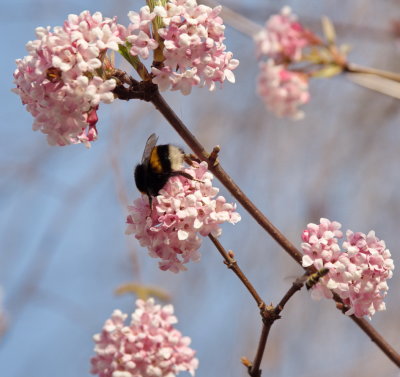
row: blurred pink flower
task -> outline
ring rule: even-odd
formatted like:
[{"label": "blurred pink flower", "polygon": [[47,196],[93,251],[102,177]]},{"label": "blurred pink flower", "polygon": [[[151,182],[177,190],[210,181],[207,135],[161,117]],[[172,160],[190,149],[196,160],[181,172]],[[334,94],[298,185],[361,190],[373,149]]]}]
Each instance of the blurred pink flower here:
[{"label": "blurred pink flower", "polygon": [[198,235],[205,236],[211,234],[218,237],[222,232],[220,224],[227,222],[234,224],[240,221],[240,216],[236,211],[236,205],[227,203],[224,197],[217,196],[219,189],[212,186],[213,175],[207,171],[207,163],[203,162],[183,170],[199,181],[191,180],[181,176],[171,177],[158,196],[154,198],[152,212],[150,211],[148,198],[144,196],[136,200],[133,205],[129,207],[127,234],[134,234],[139,241],[141,245],[148,248],[150,256],[161,259],[158,266],[163,270],[169,270],[176,273],[187,268],[183,265],[191,261],[197,261],[201,258],[198,250],[201,244],[201,239]]},{"label": "blurred pink flower", "polygon": [[303,266],[307,267],[312,265],[319,269],[328,268],[329,272],[326,276],[320,279],[320,283],[313,288],[312,296],[318,299],[323,297],[331,298],[333,292],[339,295],[349,309],[345,314],[361,317],[366,316],[370,317],[377,311],[386,310],[385,304],[383,300],[389,290],[386,280],[392,277],[394,266],[391,255],[384,242],[376,237],[373,230],[366,235],[360,232],[354,233],[350,230],[346,232],[346,240],[342,245],[342,251],[338,243],[338,238],[342,238],[341,225],[337,222],[331,222],[326,219],[320,219],[320,225],[312,224],[308,225],[302,236],[303,241],[302,248],[304,252],[303,261]]},{"label": "blurred pink flower", "polygon": [[146,301],[136,300],[136,310],[132,315],[130,325],[124,325],[127,315],[118,310],[114,311],[110,319],[106,321],[101,333],[94,335],[95,349],[96,356],[91,359],[92,368],[90,373],[97,374],[101,377],[173,377],[182,371],[188,371],[193,376],[198,366],[198,361],[195,357],[195,351],[189,347],[191,341],[189,337],[185,337],[173,327],[177,320],[173,313],[173,305],[162,306],[154,304],[154,299],[150,298]]},{"label": "blurred pink flower", "polygon": [[266,21],[264,29],[257,33],[254,38],[256,45],[256,53],[257,57],[266,56],[273,59],[278,63],[298,61],[301,59],[303,48],[311,44],[316,38],[312,33],[304,28],[297,20],[297,16],[291,12],[291,8],[286,6],[281,10],[280,14],[273,15]]},{"label": "blurred pink flower", "polygon": [[258,77],[257,90],[262,99],[268,108],[276,115],[280,117],[289,117],[293,119],[300,119],[304,117],[304,112],[298,108],[308,102],[310,96],[308,90],[308,79],[306,75],[294,71],[290,71],[285,65],[277,65],[271,58],[266,62],[260,62],[260,72]]},{"label": "blurred pink flower", "polygon": [[88,146],[97,136],[94,119],[94,113],[98,107],[100,102],[109,103],[115,99],[112,90],[116,87],[115,79],[105,80],[97,74],[103,67],[103,60],[107,49],[118,50],[118,46],[126,32],[124,27],[116,23],[116,19],[103,18],[101,13],[97,12],[91,15],[89,11],[84,11],[79,16],[70,14],[62,27],[49,28],[36,28],[36,35],[38,39],[28,42],[26,46],[29,55],[16,61],[17,67],[14,76],[16,86],[14,90],[21,98],[22,102],[35,119],[33,126],[33,130],[40,130],[47,135],[49,145],[64,145],[84,142]]}]

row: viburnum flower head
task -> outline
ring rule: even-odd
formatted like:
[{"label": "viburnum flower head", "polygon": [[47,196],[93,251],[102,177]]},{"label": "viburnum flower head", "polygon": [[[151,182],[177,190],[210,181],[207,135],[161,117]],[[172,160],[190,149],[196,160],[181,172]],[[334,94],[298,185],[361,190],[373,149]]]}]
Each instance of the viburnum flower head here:
[{"label": "viburnum flower head", "polygon": [[200,257],[199,248],[201,244],[201,238],[210,234],[218,237],[221,233],[220,223],[229,222],[234,224],[240,221],[240,216],[236,211],[236,206],[227,202],[223,196],[217,196],[219,189],[212,186],[213,175],[207,171],[207,162],[195,163],[190,167],[182,170],[197,180],[192,180],[182,176],[175,176],[170,178],[165,186],[153,200],[152,208],[150,212],[148,197],[144,196],[136,200],[129,208],[129,214],[127,218],[128,225],[126,233],[135,235],[141,245],[148,248],[150,256],[161,259],[158,266],[163,270],[169,270],[176,273],[186,269],[185,264],[191,261],[198,261]]},{"label": "viburnum flower head", "polygon": [[101,377],[174,377],[182,371],[188,371],[193,376],[198,366],[198,361],[195,357],[195,351],[189,347],[191,339],[182,335],[174,326],[177,322],[177,318],[173,314],[173,305],[162,306],[154,304],[154,299],[150,298],[146,301],[136,300],[136,310],[132,314],[130,323],[126,326],[125,322],[127,315],[116,309],[112,315],[105,323],[101,333],[94,335],[96,356],[91,359],[92,368],[90,373],[97,374]]},{"label": "viburnum flower head", "polygon": [[289,117],[293,119],[300,119],[304,117],[304,112],[298,108],[307,103],[310,97],[308,89],[308,79],[306,75],[298,72],[288,70],[286,66],[277,64],[271,59],[266,62],[260,62],[260,72],[258,77],[257,90],[262,99],[270,111],[279,117]]},{"label": "viburnum flower head", "polygon": [[96,128],[97,116],[96,112],[100,103],[110,103],[115,99],[112,90],[116,87],[115,79],[107,79],[102,76],[106,71],[105,62],[107,49],[118,50],[118,44],[122,43],[126,33],[125,28],[117,23],[115,18],[105,18],[98,12],[91,15],[89,11],[85,11],[78,15],[70,14],[62,27],[57,27],[53,29],[40,27],[36,29],[36,40],[28,42],[26,46],[29,55],[16,61],[17,67],[14,76],[16,87],[14,91],[20,95],[22,102],[34,117],[33,130],[40,130],[47,135],[49,145],[63,145],[72,144],[84,142],[88,147],[90,143],[98,137]]},{"label": "viburnum flower head", "polygon": [[145,59],[149,56],[149,52],[157,48],[159,44],[154,37],[154,31],[150,29],[151,22],[157,15],[162,21],[162,26],[157,30],[162,42],[162,52],[164,59],[159,67],[152,67],[153,82],[159,85],[160,90],[179,90],[186,95],[190,93],[193,86],[207,86],[210,90],[214,90],[217,82],[221,83],[226,79],[231,82],[235,81],[233,70],[239,65],[238,60],[232,58],[232,53],[226,51],[224,32],[225,27],[222,20],[219,16],[221,9],[220,5],[213,9],[204,5],[198,5],[195,0],[169,0],[165,6],[159,5],[151,12],[148,6],[141,8],[140,13],[132,12],[128,13],[131,23],[128,28],[130,35],[127,39],[131,46],[130,51],[132,55],[141,57]]},{"label": "viburnum flower head", "polygon": [[346,239],[340,248],[338,241],[343,235],[340,230],[341,224],[337,222],[333,222],[322,218],[319,225],[309,223],[302,236],[303,241],[302,246],[304,254],[302,263],[304,267],[314,266],[319,270],[323,268],[329,268],[329,273],[320,279],[319,283],[313,288],[312,296],[317,299],[324,297],[331,298],[332,292],[338,294],[348,308],[346,314],[361,317],[366,316],[370,317],[377,311],[386,310],[384,299],[389,288],[386,281],[393,276],[394,264],[390,252],[385,246],[385,242],[377,238],[372,230],[366,235],[360,232],[354,233],[348,229],[346,233]]},{"label": "viburnum flower head", "polygon": [[307,46],[316,41],[317,37],[303,27],[297,20],[297,16],[293,14],[290,7],[286,6],[281,10],[280,14],[272,15],[267,21],[264,28],[256,34],[254,38],[256,45],[256,53],[258,57],[267,56],[273,59],[278,63],[299,61],[302,56],[302,49]]}]

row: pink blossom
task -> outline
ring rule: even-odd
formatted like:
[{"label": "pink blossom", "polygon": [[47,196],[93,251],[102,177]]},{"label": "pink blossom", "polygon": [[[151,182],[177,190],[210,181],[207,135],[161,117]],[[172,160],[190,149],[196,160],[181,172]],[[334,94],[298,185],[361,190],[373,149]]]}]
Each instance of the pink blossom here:
[{"label": "pink blossom", "polygon": [[311,32],[305,29],[297,20],[297,16],[291,12],[290,7],[285,6],[279,14],[272,15],[267,21],[263,30],[256,34],[254,38],[256,45],[258,57],[267,56],[273,59],[277,62],[288,62],[299,61],[302,56],[302,49],[310,44],[317,39]]},{"label": "pink blossom", "polygon": [[141,30],[147,33],[148,35],[150,32],[150,27],[151,23],[155,16],[155,12],[150,12],[150,8],[148,6],[144,6],[140,9],[140,13],[137,13],[133,11],[128,12],[128,16],[131,22],[129,26],[128,31]]},{"label": "pink blossom", "polygon": [[152,38],[151,33],[150,25],[155,16],[156,16],[154,12],[150,12],[149,6],[145,6],[140,9],[140,13],[138,13],[131,11],[127,14],[131,22],[128,28],[128,33],[127,40],[131,45],[130,54],[134,56],[138,55],[144,59],[148,58],[151,51],[157,48],[158,44],[156,40]]},{"label": "pink blossom", "polygon": [[138,55],[144,59],[147,59],[149,55],[151,50],[153,50],[158,47],[158,43],[146,33],[140,30],[138,35],[133,35],[128,37],[128,41],[132,44],[132,48],[130,49],[130,53],[134,56]]},{"label": "pink blossom", "polygon": [[276,65],[272,59],[265,62],[260,62],[260,72],[258,78],[257,90],[267,107],[279,117],[290,117],[294,119],[300,119],[304,117],[304,112],[298,108],[307,103],[310,97],[308,90],[308,78],[303,74],[288,70],[286,66],[282,65]]},{"label": "pink blossom", "polygon": [[[160,90],[179,90],[185,95],[190,93],[193,86],[207,86],[210,90],[214,90],[217,82],[222,83],[226,79],[231,82],[236,81],[232,71],[239,65],[238,60],[232,58],[232,52],[227,52],[224,43],[224,27],[223,22],[219,15],[222,7],[211,8],[204,5],[198,5],[195,0],[171,0],[164,6],[158,6],[154,7],[154,13],[162,18],[164,26],[157,31],[163,40],[163,51],[164,59],[162,67],[152,68],[152,72],[154,76],[153,82],[160,85]],[[136,48],[133,44],[131,52],[137,55]],[[127,38],[135,44],[136,40]]]},{"label": "pink blossom", "polygon": [[312,297],[317,298],[332,298],[332,292],[338,294],[348,308],[347,314],[359,317],[366,316],[370,317],[377,311],[385,310],[385,304],[383,300],[387,293],[388,287],[386,280],[392,277],[394,266],[391,255],[384,242],[376,237],[374,231],[370,231],[367,235],[359,232],[355,233],[349,230],[346,233],[346,239],[340,248],[338,241],[343,235],[340,230],[341,226],[339,222],[331,222],[326,219],[320,219],[320,225],[308,224],[307,228],[303,233],[303,238],[302,248],[304,252],[303,261],[303,267],[314,266],[318,269],[329,268],[329,273],[320,279],[320,283],[313,288]]},{"label": "pink blossom", "polygon": [[191,339],[183,336],[179,331],[174,328],[177,319],[173,314],[173,305],[160,306],[154,304],[154,299],[150,298],[146,301],[136,300],[137,309],[132,313],[130,324],[125,326],[127,315],[116,309],[110,318],[105,323],[101,333],[94,335],[95,349],[96,356],[91,359],[92,368],[90,373],[105,377],[174,377],[182,371],[188,371],[193,376],[198,366],[198,361],[195,357],[195,351],[189,347]]},{"label": "pink blossom", "polygon": [[16,87],[14,91],[20,95],[22,102],[35,119],[33,126],[33,130],[40,130],[47,135],[49,145],[64,145],[84,142],[88,146],[97,136],[98,131],[94,132],[93,112],[97,109],[100,102],[109,103],[114,100],[113,90],[117,84],[113,78],[108,80],[98,75],[99,71],[104,70],[103,61],[107,49],[118,50],[118,45],[126,33],[125,28],[117,24],[115,19],[104,18],[99,11],[91,15],[89,11],[84,11],[79,16],[70,14],[62,27],[49,28],[36,28],[36,35],[38,39],[28,42],[26,47],[29,55],[16,61],[17,67],[14,76]]},{"label": "pink blossom", "polygon": [[201,244],[200,235],[204,237],[210,234],[218,237],[221,233],[220,223],[228,222],[235,224],[240,220],[240,216],[236,211],[236,205],[227,203],[224,197],[218,195],[218,189],[212,186],[213,175],[207,171],[207,164],[203,162],[183,170],[198,181],[191,180],[181,176],[171,177],[158,196],[154,198],[152,211],[150,211],[148,197],[138,198],[129,209],[130,213],[127,218],[128,227],[126,233],[135,235],[141,245],[148,248],[150,256],[161,259],[158,266],[163,270],[169,270],[175,273],[187,269],[184,265],[190,261],[197,261],[201,258],[198,250]]}]

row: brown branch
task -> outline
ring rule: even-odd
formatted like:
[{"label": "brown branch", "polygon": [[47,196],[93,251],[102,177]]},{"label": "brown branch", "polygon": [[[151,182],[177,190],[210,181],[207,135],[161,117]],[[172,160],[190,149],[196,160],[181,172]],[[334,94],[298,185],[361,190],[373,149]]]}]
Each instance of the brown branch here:
[{"label": "brown branch", "polygon": [[[214,164],[209,164],[209,169],[248,212],[264,230],[266,230],[299,265],[302,265],[302,254],[267,218],[249,199],[232,179],[223,169],[220,163]],[[140,89],[144,91],[143,97],[139,98],[151,102],[155,106],[186,143],[200,159],[209,162],[209,155],[204,148],[180,119],[166,102],[159,92],[156,85],[149,82],[142,82]],[[400,367],[400,356],[368,322],[361,318],[351,316],[352,319],[370,338],[396,365]],[[314,273],[318,271],[312,267],[304,269],[309,273]],[[129,95],[128,90],[126,90],[122,99],[129,100]],[[138,98],[139,91],[132,91],[132,98]],[[337,302],[343,303],[339,298]],[[118,91],[114,91],[118,96]]]},{"label": "brown branch", "polygon": [[[260,336],[259,344],[254,363],[249,363],[248,370],[249,375],[253,377],[261,377],[261,371],[259,367],[261,363],[264,352],[269,330],[274,320],[270,320],[274,317],[269,311],[270,307],[267,307],[254,287],[239,267],[232,251],[227,252],[219,241],[213,235],[209,234],[209,238],[213,243],[222,256],[227,267],[233,271],[239,278],[256,301],[263,319],[263,325],[262,332]],[[266,326],[266,321],[270,321],[270,326]]]},{"label": "brown branch", "polygon": [[[253,377],[261,377],[261,371],[260,366],[264,353],[269,331],[274,321],[279,318],[279,314],[287,300],[289,299],[288,294],[285,295],[285,301],[282,300],[276,309],[271,306],[267,307],[253,286],[237,264],[232,251],[227,252],[219,241],[215,237],[210,234],[209,237],[220,253],[223,258],[225,265],[235,273],[245,286],[255,300],[259,308],[262,317],[263,325],[258,346],[256,355],[253,363],[249,363],[248,370],[249,375]],[[274,313],[278,312],[278,314]]]},{"label": "brown branch", "polygon": [[281,300],[275,309],[275,314],[279,316],[284,307],[292,296],[303,287],[304,283],[304,282],[301,278],[295,280],[290,288]]},{"label": "brown branch", "polygon": [[263,326],[262,331],[259,342],[256,355],[251,367],[248,368],[248,372],[251,377],[261,377],[261,371],[260,367],[264,353],[269,333],[271,328],[273,324],[276,320],[281,318],[280,314],[286,304],[293,295],[303,287],[304,283],[304,279],[296,279],[290,288],[284,296],[276,307],[271,306],[266,308],[263,314]]},{"label": "brown branch", "polygon": [[391,360],[399,367],[400,367],[399,359],[399,355],[395,349],[387,343],[385,339],[377,331],[368,321],[362,318],[358,318],[353,315],[352,314],[351,319],[366,333],[367,333],[371,340],[373,342],[385,353],[387,357]]},{"label": "brown branch", "polygon": [[368,67],[366,67],[358,65],[351,63],[347,63],[344,67],[344,72],[350,73],[367,74],[373,75],[390,80],[397,82],[400,82],[400,74],[384,70]]},{"label": "brown branch", "polygon": [[217,248],[224,260],[224,262],[228,268],[232,270],[238,277],[242,282],[255,300],[259,308],[262,309],[265,307],[265,304],[256,290],[242,271],[235,260],[234,255],[232,251],[227,252],[222,245],[213,235],[209,234],[209,238]]},{"label": "brown branch", "polygon": [[[303,256],[290,241],[277,229],[249,199],[232,179],[224,170],[220,164],[209,164],[209,169],[251,215],[300,265]],[[203,147],[170,107],[157,90],[151,101],[197,156],[202,160],[209,162],[209,155]]]},{"label": "brown branch", "polygon": [[261,333],[257,350],[256,355],[253,362],[248,368],[248,374],[252,377],[260,377],[262,372],[260,368],[261,363],[264,353],[269,333],[272,323],[269,327],[263,322],[262,332]]},{"label": "brown branch", "polygon": [[[373,342],[381,349],[383,353],[399,367],[400,367],[400,356],[398,353],[384,338],[367,320],[363,318],[359,318],[354,315],[348,316],[365,332],[372,342]],[[344,306],[342,301],[338,295],[334,293],[333,298],[337,305],[337,308],[344,313],[350,308]]]}]

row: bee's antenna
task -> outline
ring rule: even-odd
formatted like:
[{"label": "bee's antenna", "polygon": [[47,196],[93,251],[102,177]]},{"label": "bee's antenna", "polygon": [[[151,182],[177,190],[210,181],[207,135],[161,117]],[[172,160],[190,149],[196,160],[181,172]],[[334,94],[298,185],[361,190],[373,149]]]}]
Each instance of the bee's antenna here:
[{"label": "bee's antenna", "polygon": [[170,173],[170,176],[182,176],[190,180],[196,181],[197,182],[204,183],[204,182],[193,177],[189,174],[183,171],[174,171]]}]

